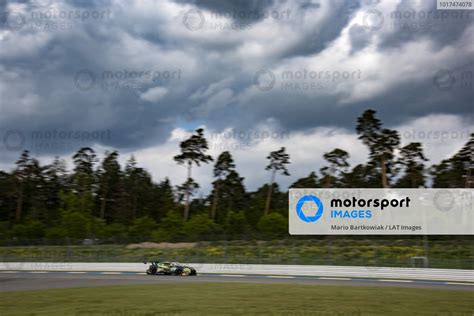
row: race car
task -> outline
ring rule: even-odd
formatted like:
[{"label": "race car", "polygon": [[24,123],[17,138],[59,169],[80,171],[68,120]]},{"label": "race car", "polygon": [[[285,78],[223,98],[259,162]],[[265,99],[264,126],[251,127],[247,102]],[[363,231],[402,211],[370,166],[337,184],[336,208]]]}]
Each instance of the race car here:
[{"label": "race car", "polygon": [[[195,269],[189,266],[187,266],[177,262],[159,262],[155,261],[151,262],[147,270],[146,269],[146,274],[151,275],[175,275],[188,276],[192,276],[197,274]],[[148,263],[144,262],[146,264]]]}]

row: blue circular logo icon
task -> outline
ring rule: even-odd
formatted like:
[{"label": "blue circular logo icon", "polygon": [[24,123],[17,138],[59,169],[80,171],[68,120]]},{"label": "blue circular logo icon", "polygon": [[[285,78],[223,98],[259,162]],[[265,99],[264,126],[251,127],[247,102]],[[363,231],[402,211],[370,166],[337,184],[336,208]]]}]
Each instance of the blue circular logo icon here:
[{"label": "blue circular logo icon", "polygon": [[[311,195],[307,195],[300,198],[297,203],[296,208],[297,213],[300,219],[306,222],[314,222],[318,220],[323,214],[323,208],[324,210],[323,204],[319,198],[315,196]],[[319,208],[314,216],[306,216],[303,212],[302,208],[305,202],[312,202]]]}]

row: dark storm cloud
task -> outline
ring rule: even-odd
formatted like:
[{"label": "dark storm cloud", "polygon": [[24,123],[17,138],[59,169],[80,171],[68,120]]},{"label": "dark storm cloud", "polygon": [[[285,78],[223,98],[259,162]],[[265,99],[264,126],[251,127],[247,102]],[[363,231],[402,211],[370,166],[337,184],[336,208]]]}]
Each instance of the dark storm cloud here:
[{"label": "dark storm cloud", "polygon": [[[226,117],[225,122],[211,124],[216,128],[224,128],[228,125],[239,126],[243,129],[251,129],[255,122],[261,122],[271,116],[279,121],[279,129],[289,131],[303,131],[316,127],[328,126],[343,127],[355,132],[357,119],[363,111],[370,108],[376,110],[384,125],[392,127],[404,124],[407,120],[423,116],[427,113],[438,113],[457,114],[474,121],[474,115],[472,111],[472,92],[460,85],[453,87],[451,91],[441,91],[430,81],[414,86],[412,82],[403,84],[381,96],[372,98],[368,101],[356,102],[344,105],[336,105],[339,98],[329,96],[316,98],[309,96],[301,96],[297,97],[293,94],[278,92],[271,95],[260,95],[250,100],[247,106],[232,110],[232,116],[227,109],[213,113],[209,117],[210,121],[218,122],[220,118]],[[426,94],[413,93],[414,90],[426,91]],[[454,98],[458,101],[455,103],[449,102]],[[431,94],[430,98],[427,94]]]},{"label": "dark storm cloud", "polygon": [[193,4],[199,8],[205,9],[220,14],[224,15],[236,20],[251,22],[255,22],[263,18],[263,14],[274,4],[274,0],[240,0],[230,1],[208,0],[176,0],[177,3],[184,3]]},{"label": "dark storm cloud", "polygon": [[[306,37],[299,45],[292,48],[285,56],[286,57],[299,56],[300,55],[304,56],[318,53],[324,49],[330,42],[338,37],[342,29],[345,27],[351,16],[360,6],[358,1],[335,0],[322,5],[327,5],[330,9],[331,14],[327,18],[327,23],[309,32]],[[301,15],[304,23],[305,13],[309,10],[314,10],[321,9],[321,4],[316,5],[302,5],[298,8],[303,12]]]},{"label": "dark storm cloud", "polygon": [[303,130],[317,126],[341,126],[355,131],[356,120],[364,110],[371,108],[377,111],[378,115],[386,126],[395,126],[404,124],[407,120],[423,116],[429,113],[457,114],[474,121],[474,114],[472,110],[473,91],[472,86],[472,77],[462,78],[462,73],[468,71],[467,76],[471,76],[474,69],[471,63],[470,67],[465,67],[453,71],[452,75],[458,80],[443,90],[436,82],[436,74],[438,69],[435,65],[431,70],[433,77],[421,82],[415,82],[409,81],[400,83],[382,95],[373,97],[367,100],[338,105],[338,97],[320,97],[316,100],[311,97],[301,97],[297,99],[291,94],[280,93],[273,97],[268,96],[266,101],[257,98],[256,102],[259,106],[259,110],[254,112],[262,121],[270,113],[280,120],[285,129],[292,130]]},{"label": "dark storm cloud", "polygon": [[443,46],[447,46],[458,40],[466,28],[473,24],[474,18],[474,13],[470,10],[436,10],[436,1],[430,1],[422,2],[423,6],[415,6],[414,2],[410,0],[403,0],[397,6],[395,10],[383,13],[384,24],[380,27],[395,30],[380,43],[381,47],[394,47],[402,45],[410,41],[414,41],[420,38],[428,37],[438,46],[437,49],[441,49]]},{"label": "dark storm cloud", "polygon": [[[466,46],[470,43],[459,44],[466,29],[473,26],[472,20],[432,20],[431,29],[390,32],[390,12],[385,12],[384,26],[376,30],[362,23],[354,24],[348,29],[348,44],[340,44],[340,51],[348,50],[347,59],[355,58],[351,70],[361,69],[362,77],[347,84],[344,89],[338,90],[336,85],[314,91],[294,88],[282,91],[277,69],[333,70],[341,62],[324,57],[327,64],[319,64],[317,58],[339,39],[356,14],[371,9],[380,10],[377,2],[341,1],[318,2],[304,1],[186,1],[182,0],[158,7],[148,3],[68,1],[64,9],[85,12],[111,10],[103,19],[65,19],[67,28],[44,31],[30,21],[19,29],[11,30],[3,14],[2,24],[4,43],[0,42],[0,83],[1,103],[0,132],[9,155],[1,160],[12,161],[11,152],[17,153],[20,149],[31,149],[45,155],[69,153],[81,146],[97,144],[128,150],[144,148],[165,142],[174,128],[185,122],[189,126],[203,124],[215,130],[228,128],[249,129],[263,122],[275,124],[275,128],[287,131],[304,131],[315,127],[334,126],[353,130],[356,118],[368,107],[378,110],[385,124],[392,126],[434,113],[446,113],[472,117],[472,54],[459,53],[454,61],[426,65],[417,70],[427,75],[418,78],[408,71],[394,75],[388,66],[398,60],[390,60],[403,45],[430,39],[437,47]],[[212,30],[188,30],[183,24],[182,15],[187,9],[182,4],[191,4],[204,12],[261,12],[281,8],[290,9],[293,19],[283,22],[253,18],[249,29],[232,31]],[[377,42],[376,54],[392,56],[381,60],[378,71],[375,75],[354,56]],[[272,88],[266,91],[257,88],[255,82],[258,72],[267,68],[277,78]],[[371,83],[370,89],[355,96],[354,87]],[[411,9],[409,2],[403,2],[396,8],[400,11]],[[181,75],[170,79],[165,72],[178,70]],[[7,4],[0,1],[0,9],[10,14]],[[22,12],[27,17],[32,8]],[[151,76],[144,77],[143,72],[150,72]],[[269,25],[259,29],[260,23]],[[378,35],[381,41],[373,42]]]},{"label": "dark storm cloud", "polygon": [[[327,17],[328,23],[323,27],[316,28],[307,34],[305,39],[298,45],[290,48],[285,54],[281,56],[283,58],[317,53],[324,49],[325,46],[338,36],[341,30],[347,23],[352,13],[356,11],[360,6],[359,1],[343,0],[330,1],[324,4],[307,0],[301,1],[280,1],[291,3],[294,5],[290,13],[292,21],[298,24],[308,23],[304,19],[310,19],[309,12],[321,9],[321,5],[329,7],[332,14]],[[226,1],[198,0],[194,1],[178,0],[177,3],[187,3],[196,5],[199,8],[210,10],[215,13],[224,15],[238,21],[244,21],[254,23],[262,19],[265,13],[270,15],[272,12],[271,6],[276,2],[272,0],[234,1]]]},{"label": "dark storm cloud", "polygon": [[[82,146],[90,146],[98,144],[120,148],[134,148],[146,146],[164,141],[169,135],[173,121],[166,118],[183,110],[186,105],[179,102],[172,93],[158,105],[152,106],[140,98],[140,94],[157,84],[166,86],[171,81],[178,81],[184,78],[178,77],[169,79],[160,77],[167,71],[179,70],[177,65],[166,67],[159,65],[133,66],[127,65],[127,59],[117,63],[109,63],[111,55],[106,53],[111,45],[116,44],[117,36],[114,24],[121,21],[98,21],[113,27],[109,32],[97,32],[98,22],[93,20],[79,21],[64,19],[60,21],[68,24],[63,34],[52,31],[42,33],[52,38],[33,54],[6,54],[2,56],[2,67],[0,71],[20,74],[13,81],[3,82],[6,94],[2,94],[2,111],[3,116],[0,132],[4,139],[3,143],[9,151],[27,149],[40,154],[63,154],[77,149]],[[37,102],[33,112],[26,115],[20,115],[21,109],[15,114],[15,97],[19,98],[24,93],[30,94]],[[103,11],[107,7],[93,6],[91,2],[75,2],[69,2],[75,6],[62,11],[67,12],[85,12]],[[36,35],[41,32],[32,25],[26,25],[16,33]],[[72,137],[71,135],[94,133],[106,131],[106,137]],[[38,14],[52,12],[51,7],[39,9],[35,7],[28,7]],[[149,72],[148,77],[135,75],[140,72]],[[42,138],[34,137],[43,133],[47,136]],[[22,14],[31,18],[32,14]],[[20,82],[30,82],[29,86]],[[174,104],[182,104],[181,108]],[[55,4],[50,0],[49,5]]]}]

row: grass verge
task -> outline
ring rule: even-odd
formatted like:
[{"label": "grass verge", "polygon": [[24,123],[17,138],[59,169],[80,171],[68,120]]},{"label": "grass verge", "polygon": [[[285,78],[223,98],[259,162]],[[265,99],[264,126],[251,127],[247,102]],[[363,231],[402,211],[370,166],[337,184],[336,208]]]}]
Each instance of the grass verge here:
[{"label": "grass verge", "polygon": [[413,289],[389,287],[351,287],[275,284],[214,283],[204,284],[183,284],[116,286],[2,293],[0,297],[0,315],[158,315],[163,314],[172,315],[203,314],[235,315],[248,314],[293,315],[458,315],[472,315],[474,311],[474,292],[462,291],[450,291],[426,289]]},{"label": "grass verge", "polygon": [[150,260],[166,260],[188,262],[213,263],[249,263],[288,264],[310,264],[407,267],[423,262],[412,262],[409,258],[428,256],[430,268],[439,268],[474,269],[474,242],[470,240],[446,241],[430,241],[429,246],[425,249],[421,242],[407,239],[381,240],[353,240],[335,239],[330,242],[326,240],[294,240],[199,242],[190,247],[177,244],[169,248],[131,248],[124,245],[93,245],[87,246],[81,245],[57,246],[45,245],[0,247],[0,261],[67,262],[139,262],[146,258]]}]

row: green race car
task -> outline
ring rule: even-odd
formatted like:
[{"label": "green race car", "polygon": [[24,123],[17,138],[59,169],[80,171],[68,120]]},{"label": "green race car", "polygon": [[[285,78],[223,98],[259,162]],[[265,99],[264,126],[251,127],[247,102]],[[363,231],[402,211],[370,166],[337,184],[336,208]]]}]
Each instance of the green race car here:
[{"label": "green race car", "polygon": [[[159,262],[155,261],[150,263],[150,265],[146,271],[146,274],[153,275],[173,275],[190,276],[197,275],[196,270],[189,266],[176,262]],[[144,262],[145,264],[148,262]]]}]

